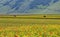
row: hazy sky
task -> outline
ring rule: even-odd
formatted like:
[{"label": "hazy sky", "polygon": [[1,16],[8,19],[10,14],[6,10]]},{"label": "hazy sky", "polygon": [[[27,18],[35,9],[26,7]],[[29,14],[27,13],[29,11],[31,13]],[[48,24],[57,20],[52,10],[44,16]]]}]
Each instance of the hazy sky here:
[{"label": "hazy sky", "polygon": [[60,0],[0,0],[0,14],[60,14]]}]

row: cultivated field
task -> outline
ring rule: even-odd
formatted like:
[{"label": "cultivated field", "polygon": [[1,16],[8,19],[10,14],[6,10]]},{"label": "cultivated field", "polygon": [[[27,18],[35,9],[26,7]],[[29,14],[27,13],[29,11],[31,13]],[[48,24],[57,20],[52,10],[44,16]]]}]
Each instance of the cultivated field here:
[{"label": "cultivated field", "polygon": [[55,19],[50,18],[52,19],[47,18],[46,20],[46,18],[42,19],[41,18],[39,19],[40,18],[36,19],[26,19],[28,18],[23,19],[16,17],[18,18],[14,17],[9,17],[11,18],[7,17],[9,18],[1,17],[0,20],[0,37],[60,37],[60,19],[56,19],[54,16]]}]

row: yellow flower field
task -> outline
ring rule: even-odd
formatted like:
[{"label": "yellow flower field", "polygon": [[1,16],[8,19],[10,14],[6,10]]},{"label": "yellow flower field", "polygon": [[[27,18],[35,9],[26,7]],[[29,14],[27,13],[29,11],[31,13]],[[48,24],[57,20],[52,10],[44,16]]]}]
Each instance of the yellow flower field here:
[{"label": "yellow flower field", "polygon": [[[32,17],[36,19],[31,19],[27,18],[21,19],[24,17],[20,18],[22,17],[18,18],[17,16],[17,18],[15,17],[10,17],[12,18],[6,17],[7,18],[4,17],[0,18],[0,37],[60,37],[60,19],[39,19],[40,17],[40,15],[38,19],[37,19],[34,17]],[[58,17],[56,16],[57,17],[52,17],[54,18]],[[48,17],[50,18],[49,15]],[[28,17],[27,15],[26,17]],[[59,17],[60,17],[60,16],[59,15]],[[42,16],[42,18],[43,18],[43,17]]]},{"label": "yellow flower field", "polygon": [[29,25],[31,24],[27,25],[22,25],[18,27],[14,26],[16,27],[12,27],[0,28],[0,37],[60,37],[60,25],[46,25],[34,24]]}]

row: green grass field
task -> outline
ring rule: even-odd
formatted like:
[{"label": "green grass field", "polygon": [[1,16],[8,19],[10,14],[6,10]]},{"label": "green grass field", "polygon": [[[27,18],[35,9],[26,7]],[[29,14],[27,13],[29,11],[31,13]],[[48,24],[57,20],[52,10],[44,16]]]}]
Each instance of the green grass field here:
[{"label": "green grass field", "polygon": [[[20,18],[22,17],[18,18],[18,15],[16,19],[16,17],[9,17],[11,18],[7,17],[3,16],[5,17],[0,17],[0,37],[60,37],[60,19],[45,19],[47,18],[41,19],[42,18],[38,19],[29,19],[24,17],[25,19]],[[35,17],[34,16],[34,18],[35,18]],[[54,18],[55,18],[55,17],[54,16]]]}]

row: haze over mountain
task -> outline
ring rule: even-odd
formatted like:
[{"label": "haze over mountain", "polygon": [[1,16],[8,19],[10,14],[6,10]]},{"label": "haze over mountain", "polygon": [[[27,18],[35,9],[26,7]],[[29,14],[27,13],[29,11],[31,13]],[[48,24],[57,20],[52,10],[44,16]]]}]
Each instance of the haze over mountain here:
[{"label": "haze over mountain", "polygon": [[60,14],[60,0],[0,0],[0,14]]}]

